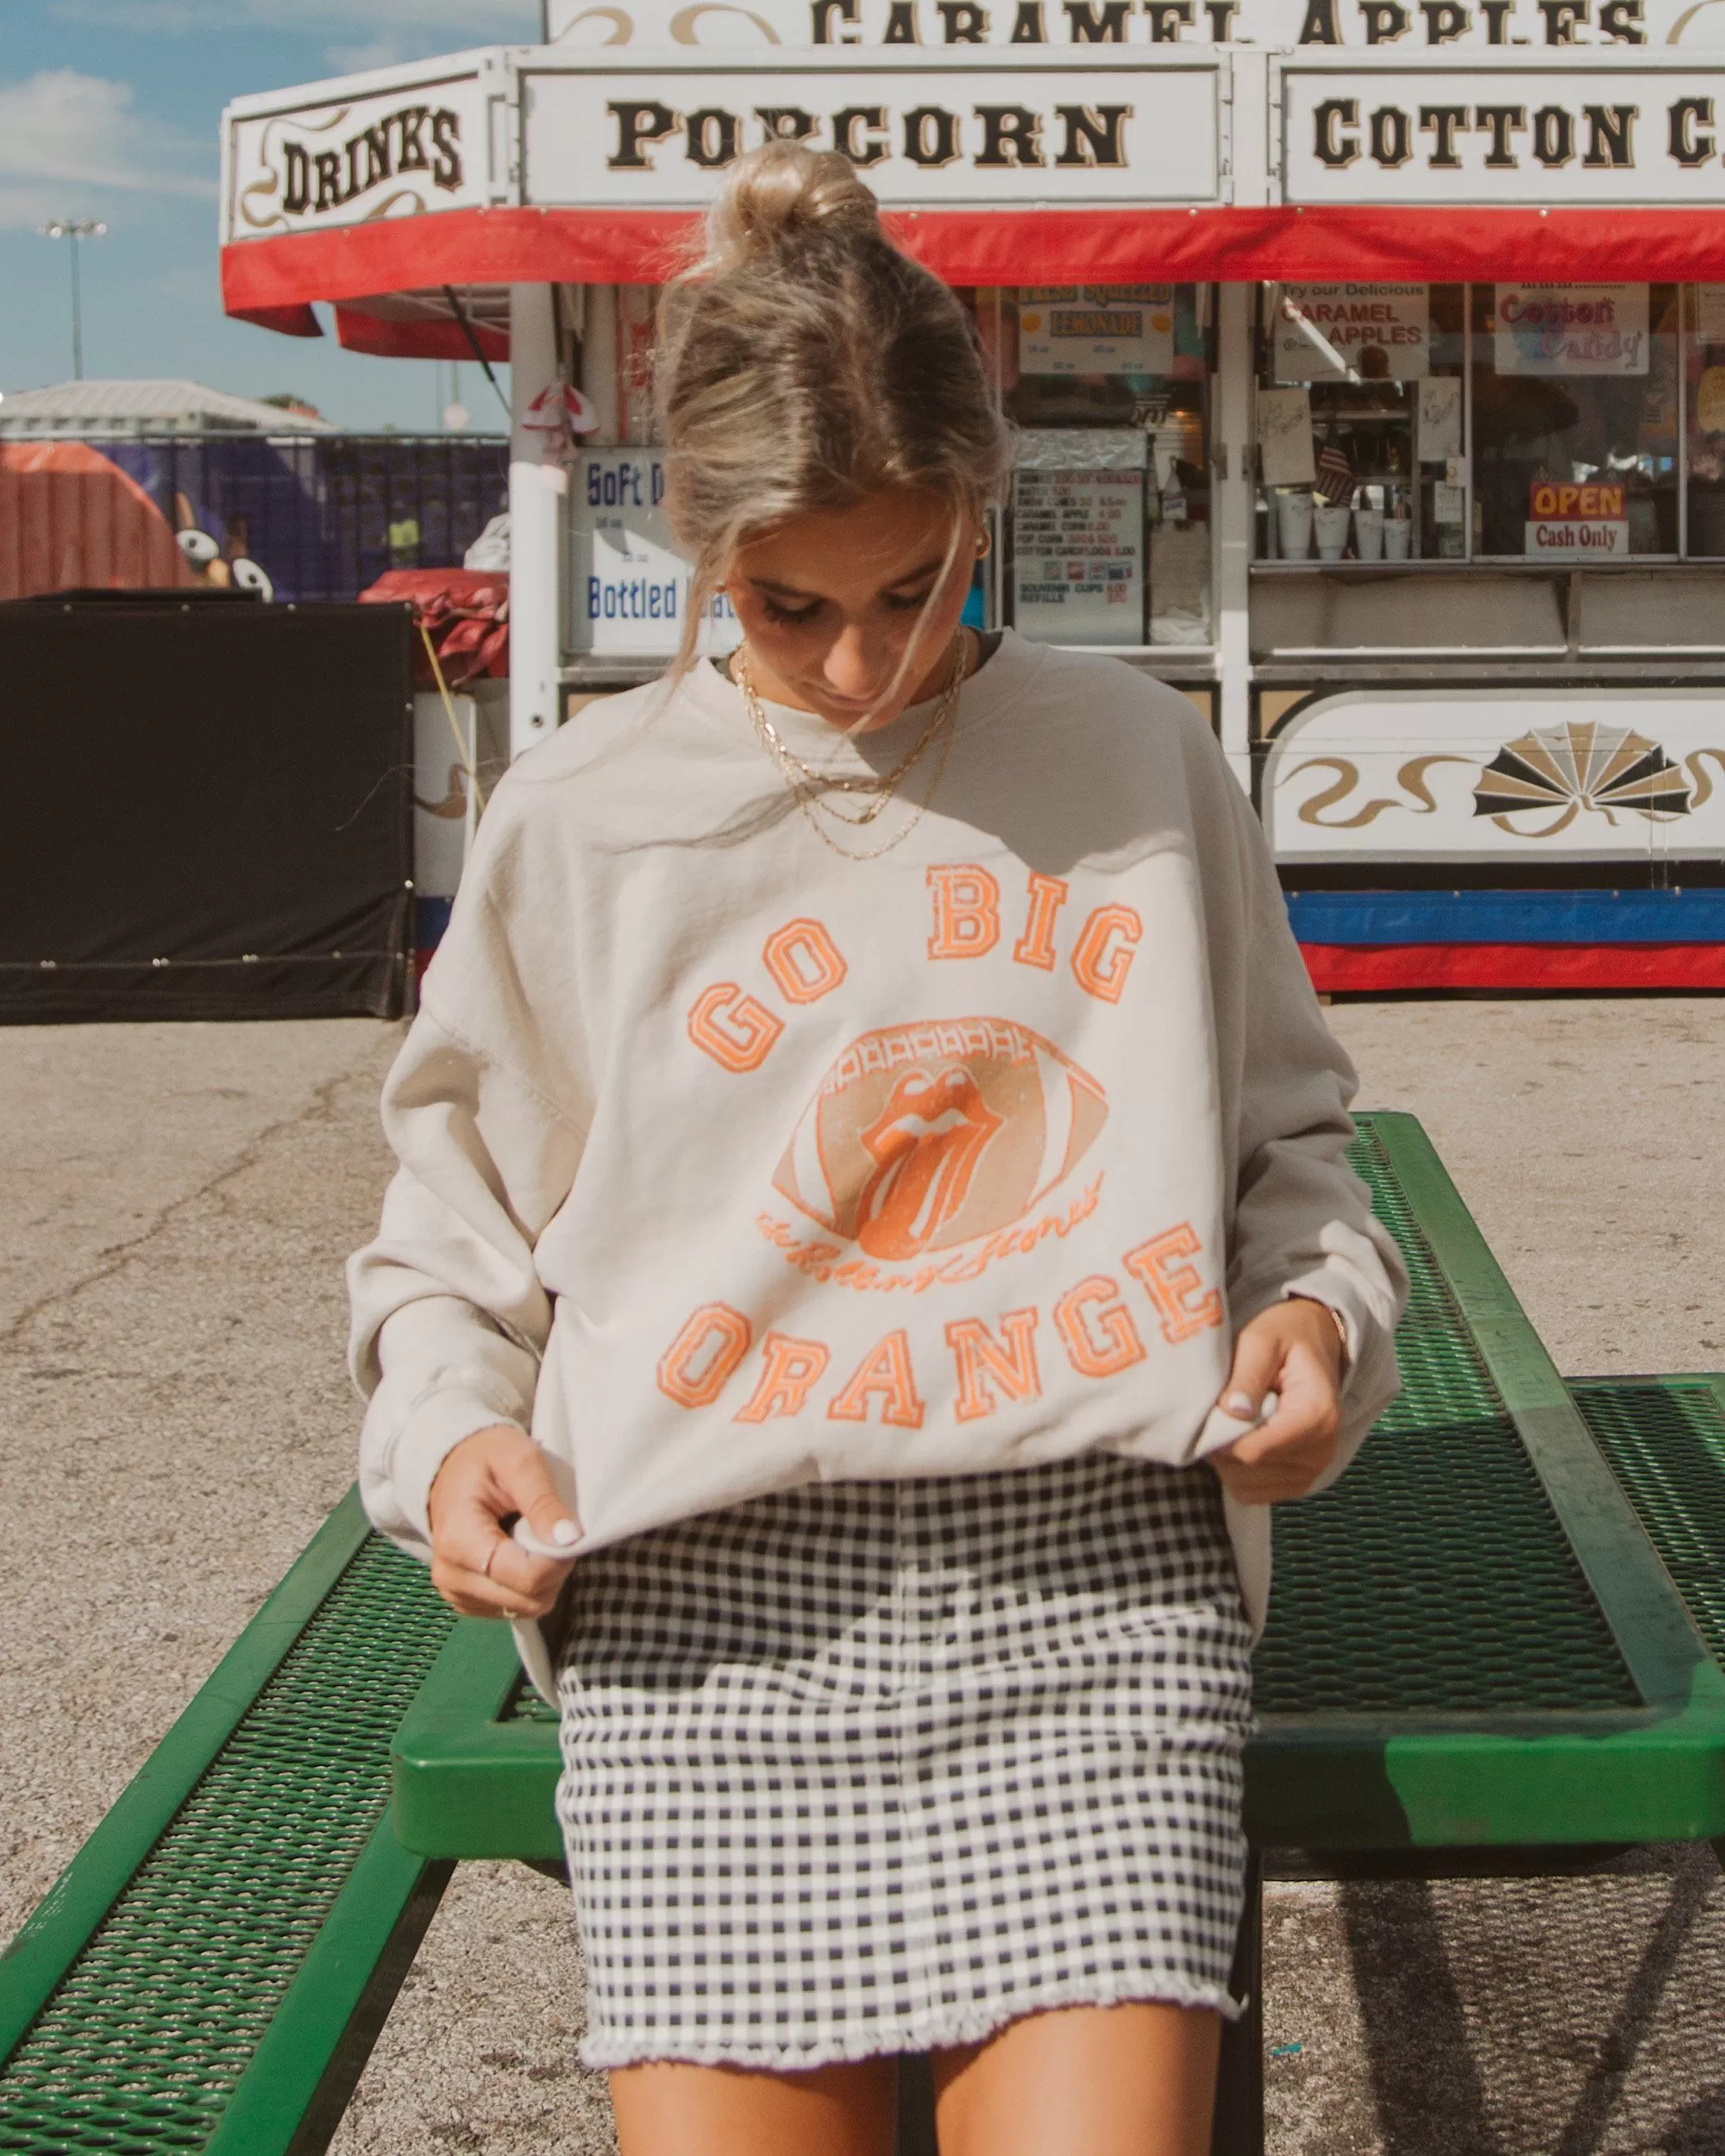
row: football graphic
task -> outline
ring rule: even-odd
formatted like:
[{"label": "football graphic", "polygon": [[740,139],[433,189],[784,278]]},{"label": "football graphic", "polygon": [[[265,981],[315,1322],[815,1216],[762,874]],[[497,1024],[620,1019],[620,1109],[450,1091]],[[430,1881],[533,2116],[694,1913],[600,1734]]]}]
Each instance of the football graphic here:
[{"label": "football graphic", "polygon": [[775,1172],[775,1188],[809,1217],[880,1260],[906,1260],[1003,1229],[1020,1218],[1083,1157],[1107,1118],[1106,1094],[1099,1084],[1040,1035],[1009,1020],[980,1017],[875,1030],[852,1042],[825,1075]]}]

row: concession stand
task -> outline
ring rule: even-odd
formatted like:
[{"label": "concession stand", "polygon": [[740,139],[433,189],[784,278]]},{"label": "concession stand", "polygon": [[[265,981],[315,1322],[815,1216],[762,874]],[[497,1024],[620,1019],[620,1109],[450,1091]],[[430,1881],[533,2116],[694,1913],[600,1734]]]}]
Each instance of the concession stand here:
[{"label": "concession stand", "polygon": [[[316,302],[359,350],[511,362],[510,745],[519,755],[599,694],[656,673],[681,639],[688,576],[667,530],[646,373],[656,291],[732,159],[771,135],[843,151],[867,174],[901,243],[960,291],[1019,436],[1018,472],[969,605],[973,620],[1115,655],[1178,686],[1204,713],[1265,821],[1313,975],[1323,989],[1725,987],[1725,0],[551,0],[542,46],[486,49],[237,101],[224,116],[223,284],[228,311],[294,335],[322,334]],[[736,633],[722,604],[703,632],[717,649]]]}]

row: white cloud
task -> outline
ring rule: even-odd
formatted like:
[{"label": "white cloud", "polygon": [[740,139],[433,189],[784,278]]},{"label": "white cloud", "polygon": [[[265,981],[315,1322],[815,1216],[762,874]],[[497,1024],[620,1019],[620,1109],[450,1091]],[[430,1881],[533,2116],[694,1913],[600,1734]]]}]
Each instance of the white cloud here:
[{"label": "white cloud", "polygon": [[23,82],[0,83],[0,224],[36,223],[52,214],[99,214],[104,197],[114,191],[210,197],[216,193],[216,181],[194,167],[209,161],[209,147],[133,108],[134,91],[123,83],[63,68],[41,71]]}]

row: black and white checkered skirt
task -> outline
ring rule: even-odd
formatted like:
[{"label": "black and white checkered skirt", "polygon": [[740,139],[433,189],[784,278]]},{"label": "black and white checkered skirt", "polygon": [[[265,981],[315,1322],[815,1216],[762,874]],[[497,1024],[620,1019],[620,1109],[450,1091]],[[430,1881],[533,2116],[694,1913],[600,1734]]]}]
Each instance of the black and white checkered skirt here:
[{"label": "black and white checkered skirt", "polygon": [[1226,1986],[1242,1901],[1241,1753],[1250,1717],[1249,1639],[1214,1476],[1091,1456],[1031,1470],[962,1478],[809,1485],[602,1549],[574,1567],[573,1623],[561,1681],[563,1773],[557,1799],[589,1968],[589,2066],[672,2059],[781,2070],[977,2040],[1026,2012],[1063,2005],[1154,1999],[1234,2010]]}]

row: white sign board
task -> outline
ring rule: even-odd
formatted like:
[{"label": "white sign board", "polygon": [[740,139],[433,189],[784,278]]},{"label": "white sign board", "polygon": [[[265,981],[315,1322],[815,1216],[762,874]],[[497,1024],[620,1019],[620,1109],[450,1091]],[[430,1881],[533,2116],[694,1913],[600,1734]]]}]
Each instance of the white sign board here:
[{"label": "white sign board", "polygon": [[1067,644],[1134,645],[1144,641],[1146,436],[1129,430],[1033,430],[1023,436],[1013,499],[1014,525],[1013,619],[1019,633],[1037,640]]},{"label": "white sign board", "polygon": [[[1377,285],[1343,284],[1284,285],[1282,296],[1362,379],[1409,380],[1426,377],[1429,370],[1429,287],[1424,284]],[[1283,311],[1277,314],[1275,335],[1275,379],[1278,383],[1295,384],[1346,379],[1320,346]]]},{"label": "white sign board", "polygon": [[1529,66],[1518,55],[1468,66],[1434,60],[1402,69],[1339,59],[1324,64],[1299,56],[1271,64],[1280,87],[1283,199],[1294,204],[1521,206],[1668,204],[1702,207],[1719,204],[1725,139],[1725,65],[1648,52],[1631,64],[1603,63],[1593,53]]},{"label": "white sign board", "polygon": [[599,53],[580,69],[525,74],[522,132],[524,198],[537,205],[676,208],[705,206],[735,157],[775,135],[847,154],[885,205],[1057,206],[1065,203],[1185,204],[1220,198],[1220,61],[1173,62],[1118,53],[1070,66],[1015,53],[970,55],[964,65],[931,69],[924,56],[882,53],[862,60],[836,54],[819,66],[812,54],[768,78],[756,63],[667,55],[627,66]]},{"label": "white sign board", "polygon": [[1033,375],[1165,376],[1172,373],[1174,356],[1174,288],[1165,284],[1117,286],[1022,287],[1018,293],[1019,373]]},{"label": "white sign board", "polygon": [[1694,330],[1698,342],[1705,344],[1725,343],[1725,286],[1718,284],[1703,284],[1693,287],[1695,309]]},{"label": "white sign board", "polygon": [[1528,519],[1524,527],[1524,552],[1527,557],[1548,561],[1573,561],[1628,556],[1630,551],[1628,520],[1561,520]]},{"label": "white sign board", "polygon": [[672,42],[706,47],[820,45],[965,47],[984,44],[1122,42],[1164,45],[1233,41],[1261,47],[1366,47],[1450,51],[1505,47],[1583,51],[1641,42],[1703,49],[1725,44],[1721,6],[1690,0],[548,0],[548,35],[566,48]]},{"label": "white sign board", "polygon": [[1559,377],[1646,375],[1649,372],[1648,287],[1644,284],[1587,285],[1499,285],[1495,293],[1494,364],[1498,375]]},{"label": "white sign board", "polygon": [[[297,110],[241,115],[230,122],[223,223],[224,241],[336,227],[483,204],[490,198],[486,87],[477,72],[438,77],[398,69],[398,84]],[[366,85],[382,78],[358,78]]]},{"label": "white sign board", "polygon": [[1638,684],[1620,690],[1517,687],[1512,692],[1415,688],[1320,695],[1278,729],[1266,761],[1263,802],[1265,829],[1282,862],[1363,862],[1423,858],[1461,862],[1646,858],[1656,852],[1725,857],[1725,692],[1658,689]]},{"label": "white sign board", "polygon": [[[590,655],[634,658],[672,656],[681,646],[688,602],[691,564],[675,550],[662,509],[666,484],[663,454],[652,449],[624,448],[586,452],[577,458],[572,475],[570,628],[573,649]],[[740,640],[736,617],[723,595],[716,599],[700,647],[706,651],[728,651]]]}]

